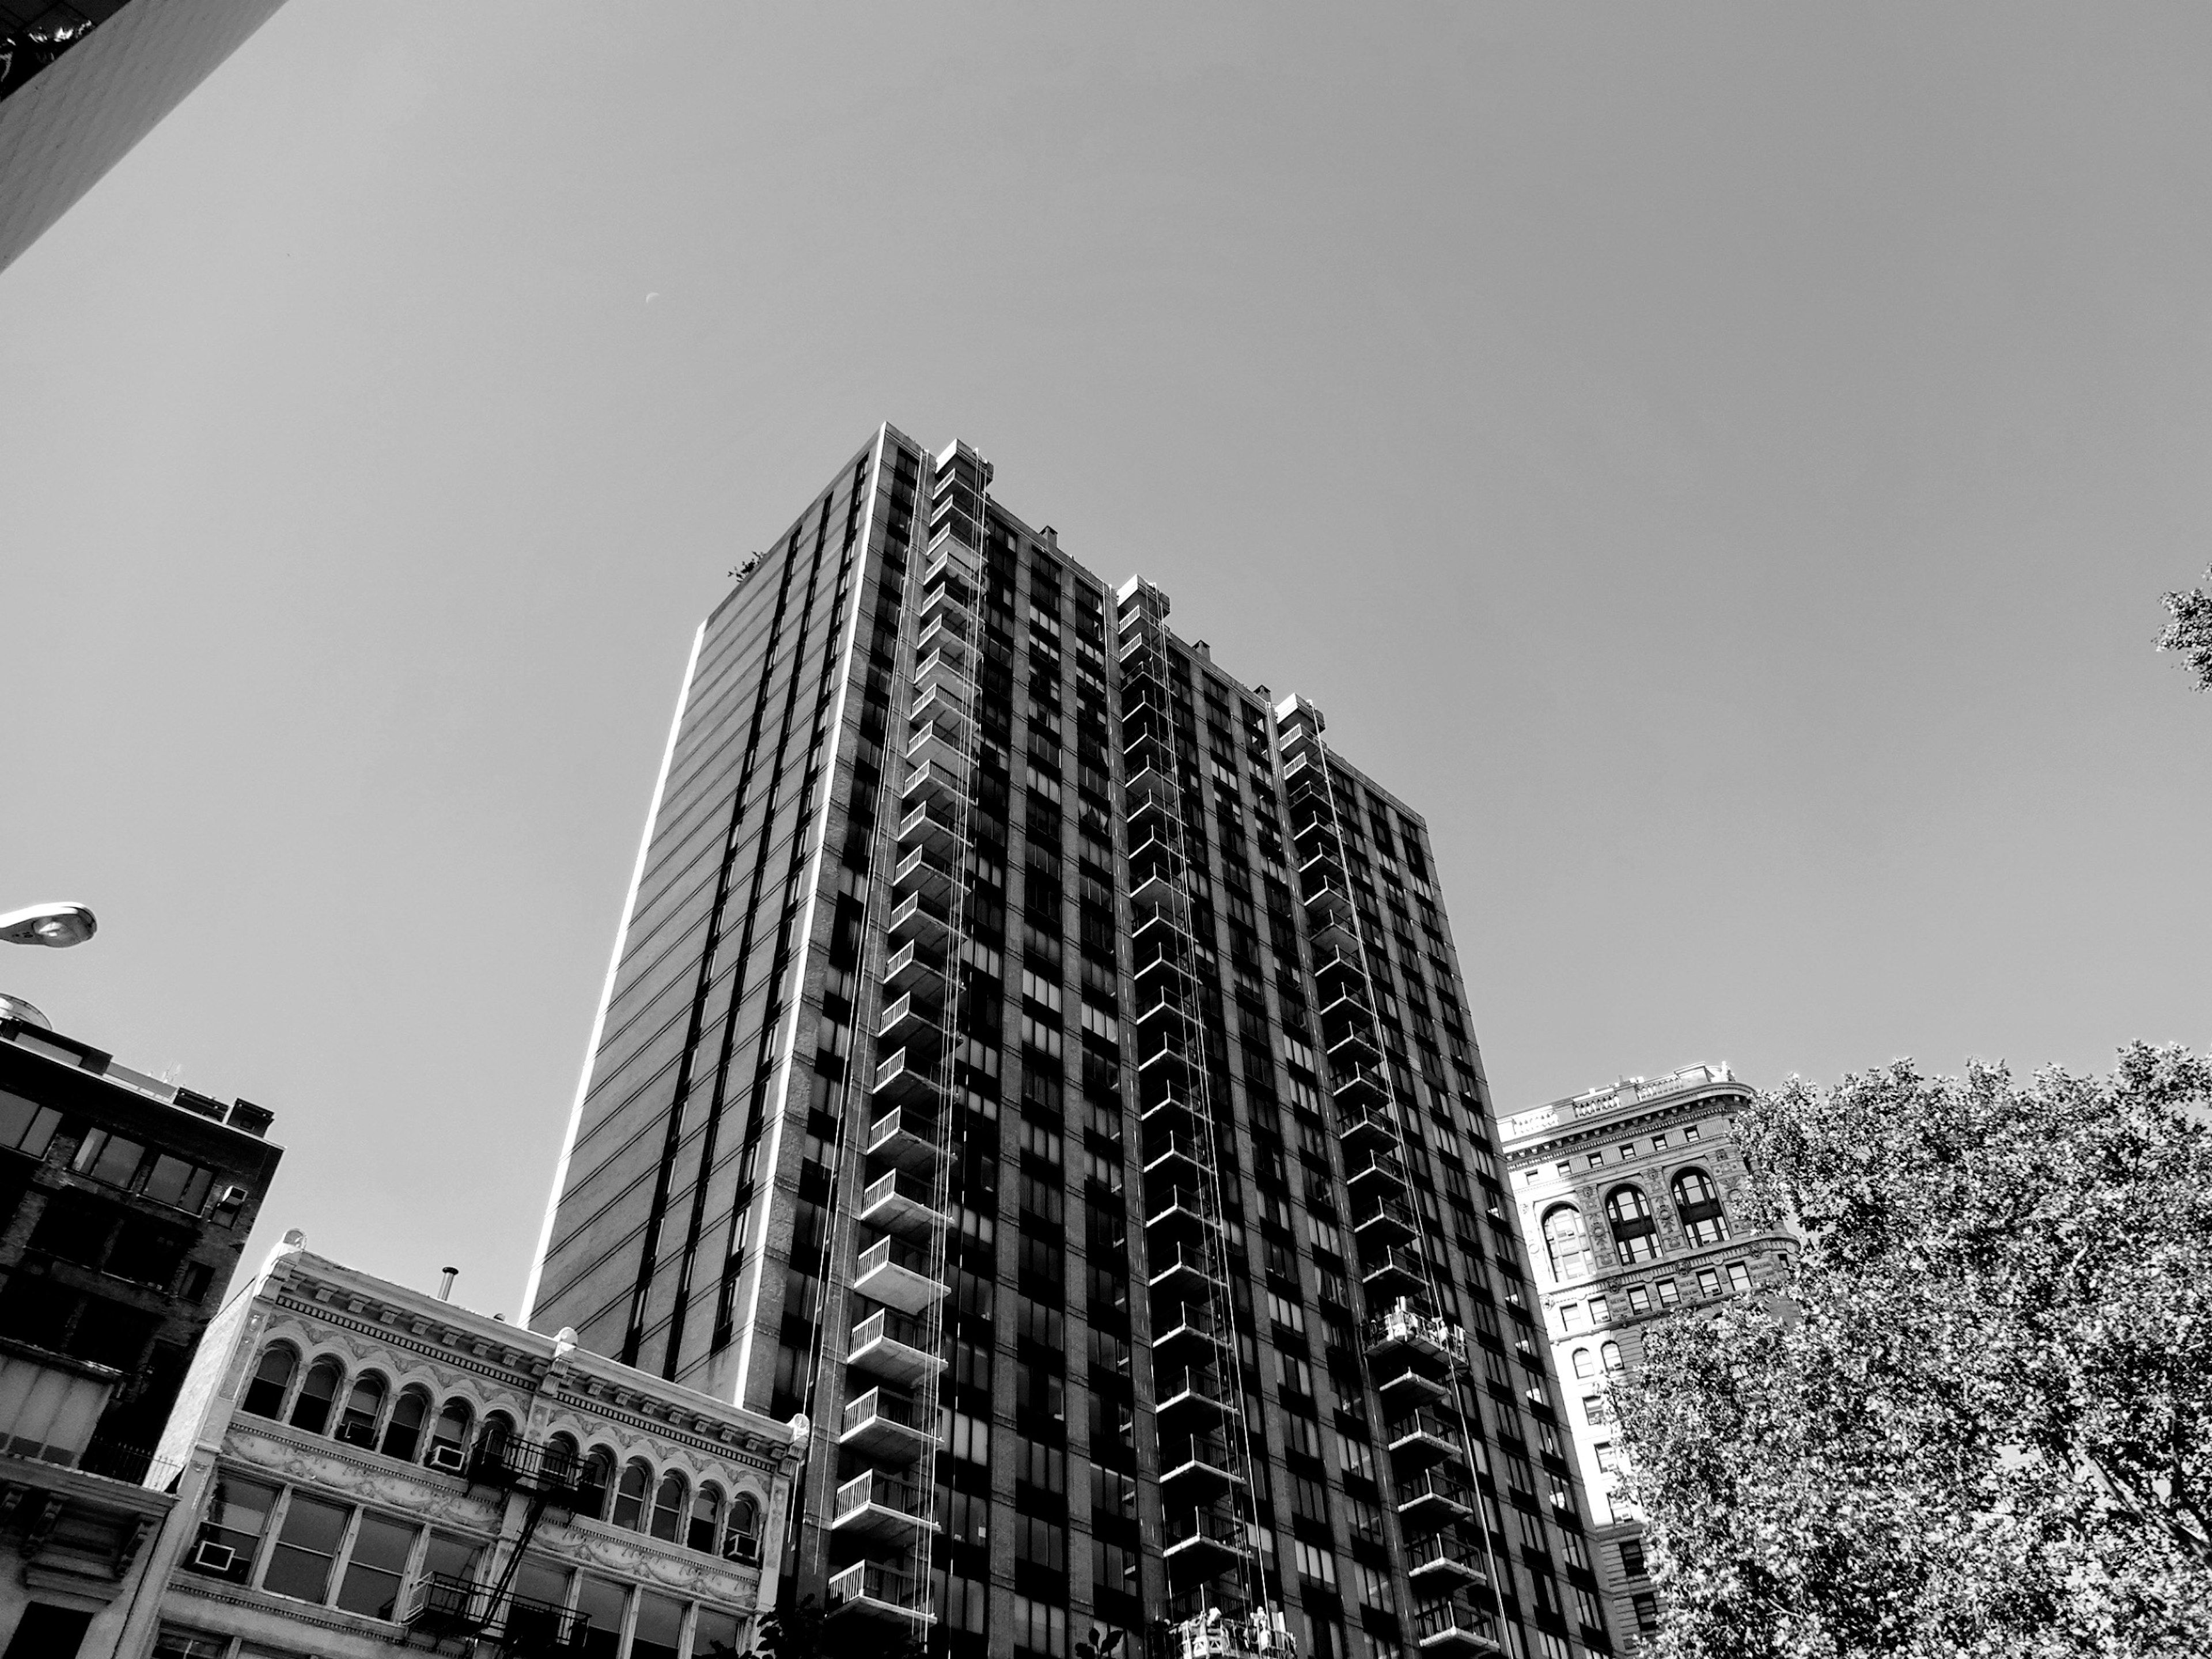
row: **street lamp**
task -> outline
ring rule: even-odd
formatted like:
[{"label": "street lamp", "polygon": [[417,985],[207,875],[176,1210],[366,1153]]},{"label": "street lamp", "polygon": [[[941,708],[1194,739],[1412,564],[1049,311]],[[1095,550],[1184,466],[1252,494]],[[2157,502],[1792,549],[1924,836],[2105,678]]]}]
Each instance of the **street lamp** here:
[{"label": "street lamp", "polygon": [[79,903],[49,902],[0,914],[0,942],[64,948],[81,944],[93,936],[98,924],[90,908]]}]

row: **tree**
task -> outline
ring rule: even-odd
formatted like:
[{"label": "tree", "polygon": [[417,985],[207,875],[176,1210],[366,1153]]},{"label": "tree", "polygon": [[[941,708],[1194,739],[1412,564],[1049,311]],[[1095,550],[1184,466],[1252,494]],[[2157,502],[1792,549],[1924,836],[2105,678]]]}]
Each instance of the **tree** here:
[{"label": "tree", "polygon": [[[2212,690],[2212,596],[2202,587],[2184,592],[2169,592],[2162,597],[2170,617],[2158,641],[2159,649],[2180,653],[2199,690]],[[2212,581],[2212,569],[2207,569],[2207,581]]]},{"label": "tree", "polygon": [[1615,1389],[1629,1498],[1643,1510],[1665,1616],[1656,1650],[1663,1659],[1827,1659],[2201,1654],[2212,1629],[2212,1065],[2182,1050],[2133,1046],[2107,1081],[2047,1070],[2021,1088],[2002,1067],[1975,1066],[1961,1079],[1924,1076],[1904,1060],[1821,1092],[1799,1081],[1759,1099],[1737,1121],[1759,1208],[1793,1222],[1803,1240],[1783,1297],[1654,1328],[1640,1373]]}]

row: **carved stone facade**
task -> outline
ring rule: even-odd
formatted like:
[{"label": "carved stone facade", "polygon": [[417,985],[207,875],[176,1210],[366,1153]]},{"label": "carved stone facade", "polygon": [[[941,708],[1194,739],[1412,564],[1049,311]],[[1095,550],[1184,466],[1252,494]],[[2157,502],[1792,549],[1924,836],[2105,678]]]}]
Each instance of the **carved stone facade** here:
[{"label": "carved stone facade", "polygon": [[1653,1322],[1773,1287],[1796,1243],[1786,1233],[1751,1231],[1745,1222],[1747,1174],[1734,1134],[1735,1114],[1753,1093],[1723,1066],[1694,1066],[1656,1080],[1632,1079],[1521,1113],[1504,1122],[1503,1144],[1523,1230],[1535,1257],[1544,1315],[1593,1516],[1593,1539],[1607,1592],[1608,1620],[1624,1650],[1633,1651],[1656,1620],[1656,1595],[1643,1564],[1642,1524],[1615,1496],[1617,1451],[1603,1401],[1607,1377],[1632,1371],[1642,1362],[1644,1334]]},{"label": "carved stone facade", "polygon": [[208,1333],[161,1450],[185,1464],[175,1513],[152,1553],[157,1593],[144,1597],[118,1653],[228,1659],[241,1654],[387,1659],[396,1644],[489,1655],[507,1626],[554,1630],[576,1655],[664,1659],[747,1650],[784,1516],[805,1425],[779,1424],[547,1337],[314,1256],[290,1240]]}]

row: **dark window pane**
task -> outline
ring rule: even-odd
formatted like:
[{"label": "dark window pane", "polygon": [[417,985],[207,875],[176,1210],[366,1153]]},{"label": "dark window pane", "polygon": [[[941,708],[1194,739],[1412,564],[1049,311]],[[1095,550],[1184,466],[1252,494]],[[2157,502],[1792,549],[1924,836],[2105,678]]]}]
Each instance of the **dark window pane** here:
[{"label": "dark window pane", "polygon": [[204,1207],[213,1179],[209,1170],[188,1161],[164,1153],[156,1155],[142,1190],[145,1196],[196,1214]]},{"label": "dark window pane", "polygon": [[383,1620],[393,1620],[402,1576],[418,1529],[375,1516],[364,1516],[361,1521],[336,1603],[346,1610]]},{"label": "dark window pane", "polygon": [[577,1611],[591,1620],[580,1651],[586,1659],[615,1659],[620,1650],[621,1631],[625,1610],[626,1592],[623,1585],[585,1574],[579,1588]]},{"label": "dark window pane", "polygon": [[33,1157],[42,1157],[60,1122],[60,1114],[9,1091],[0,1090],[0,1146],[16,1149]]},{"label": "dark window pane", "polygon": [[127,1186],[144,1158],[145,1147],[140,1143],[106,1131],[94,1130],[86,1137],[72,1165],[78,1172],[114,1186]]},{"label": "dark window pane", "polygon": [[677,1659],[684,1604],[648,1591],[641,1593],[636,1624],[630,1650],[630,1659]]},{"label": "dark window pane", "polygon": [[331,1566],[350,1512],[347,1508],[312,1499],[296,1492],[293,1495],[276,1543],[263,1580],[264,1589],[311,1601],[322,1601],[328,1591]]}]

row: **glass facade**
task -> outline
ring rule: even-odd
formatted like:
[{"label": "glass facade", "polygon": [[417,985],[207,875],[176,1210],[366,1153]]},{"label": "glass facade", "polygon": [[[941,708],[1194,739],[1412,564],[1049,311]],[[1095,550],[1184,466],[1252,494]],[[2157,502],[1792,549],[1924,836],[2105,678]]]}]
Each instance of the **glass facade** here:
[{"label": "glass facade", "polygon": [[1240,685],[1167,628],[1167,596],[1141,580],[1111,590],[990,498],[990,467],[961,444],[934,456],[887,427],[760,560],[701,632],[541,1262],[531,1322],[777,1417],[805,1411],[816,1430],[786,1569],[792,1589],[949,1652],[1066,1654],[1093,1624],[1133,1632],[1216,1613],[1231,1646],[1343,1654],[1607,1651],[1568,1451],[1425,826],[1406,805],[1328,749],[1318,710]]}]

